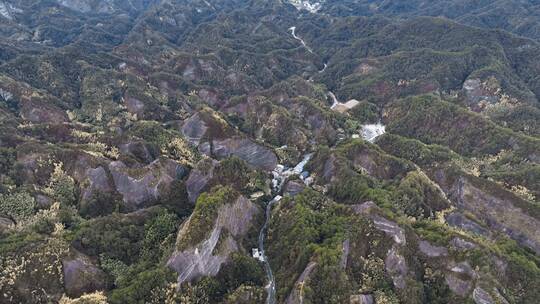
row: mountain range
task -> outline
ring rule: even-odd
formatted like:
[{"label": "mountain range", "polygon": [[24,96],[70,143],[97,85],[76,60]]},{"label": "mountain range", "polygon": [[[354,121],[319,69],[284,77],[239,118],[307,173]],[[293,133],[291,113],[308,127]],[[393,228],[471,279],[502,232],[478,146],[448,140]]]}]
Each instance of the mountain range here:
[{"label": "mountain range", "polygon": [[0,0],[0,303],[288,303],[413,304],[420,303],[531,304],[539,302],[540,273],[540,1],[435,0],[431,1],[325,0]]}]

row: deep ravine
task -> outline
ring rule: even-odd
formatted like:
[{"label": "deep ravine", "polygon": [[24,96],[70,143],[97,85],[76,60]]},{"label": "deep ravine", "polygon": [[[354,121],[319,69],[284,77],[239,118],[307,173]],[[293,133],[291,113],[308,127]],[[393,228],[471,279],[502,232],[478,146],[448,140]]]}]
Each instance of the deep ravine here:
[{"label": "deep ravine", "polygon": [[[293,168],[286,168],[279,164],[273,172],[272,172],[274,176],[272,182],[276,196],[267,203],[265,216],[266,216],[265,222],[259,233],[258,242],[258,247],[262,263],[263,261],[268,283],[266,284],[267,297],[266,304],[276,304],[276,287],[275,280],[271,266],[265,252],[264,242],[267,236],[267,231],[271,216],[272,207],[281,200],[282,196],[280,195],[283,185],[287,178],[295,174],[300,174],[304,171],[304,167],[311,158],[313,154],[311,153],[305,155],[302,160]],[[307,184],[307,178],[303,180]]]},{"label": "deep ravine", "polygon": [[264,241],[266,236],[266,232],[269,222],[271,215],[271,210],[273,205],[281,199],[281,196],[277,195],[267,204],[266,209],[266,219],[264,224],[260,231],[259,235],[258,244],[264,267],[267,277],[268,282],[266,286],[267,293],[267,297],[266,304],[274,304],[276,301],[276,295],[275,281],[271,267],[267,257],[266,256],[264,250]]},{"label": "deep ravine", "polygon": [[[283,186],[288,177],[296,174],[300,175],[304,172],[304,168],[314,154],[310,153],[305,155],[301,161],[293,168],[286,168],[282,165],[277,166],[272,173],[273,175],[272,184],[273,190],[276,195],[266,204],[265,218],[265,222],[259,233],[258,240],[259,259],[263,262],[267,278],[267,284],[265,288],[267,292],[266,304],[276,304],[276,283],[271,266],[265,251],[265,240],[267,237],[268,226],[270,222],[272,213],[272,209],[275,204],[279,203],[282,198],[280,194]],[[375,125],[366,125],[360,135],[366,140],[372,142],[385,131],[384,126],[379,123]],[[289,30],[294,38],[299,41],[311,54],[313,52],[300,37],[296,36],[296,27],[292,26]],[[333,93],[329,91],[328,95],[332,98],[333,102],[332,109],[341,104]],[[323,69],[317,72],[320,74],[324,72],[329,65],[325,62]],[[303,180],[309,187],[309,182],[308,175],[304,175]]]}]

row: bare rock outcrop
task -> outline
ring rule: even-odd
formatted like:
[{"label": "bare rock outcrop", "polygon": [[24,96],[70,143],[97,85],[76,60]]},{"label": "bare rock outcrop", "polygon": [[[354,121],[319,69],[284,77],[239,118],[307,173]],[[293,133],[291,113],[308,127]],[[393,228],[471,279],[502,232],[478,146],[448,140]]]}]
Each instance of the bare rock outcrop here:
[{"label": "bare rock outcrop", "polygon": [[491,89],[483,83],[480,79],[476,78],[472,78],[466,80],[463,85],[463,90],[466,96],[469,105],[474,111],[479,111],[482,103],[496,103],[499,101],[499,97],[496,92],[492,87]]},{"label": "bare rock outcrop", "polygon": [[4,232],[6,231],[15,224],[13,220],[9,219],[10,218],[2,217],[0,215],[0,235]]},{"label": "bare rock outcrop", "polygon": [[68,296],[74,297],[78,297],[86,293],[89,293],[100,290],[105,290],[107,287],[107,280],[106,275],[102,270],[95,266],[89,257],[81,253],[74,251],[71,257],[66,258],[62,261],[64,282],[65,289]]},{"label": "bare rock outcrop", "polygon": [[445,275],[445,280],[448,286],[452,292],[462,297],[466,297],[469,293],[472,287],[472,283],[468,280],[461,279],[459,275],[454,273],[450,273]]},{"label": "bare rock outcrop", "polygon": [[148,164],[155,160],[159,156],[160,152],[159,147],[156,145],[151,144],[141,141],[132,141],[119,146],[121,153],[132,157],[143,163]]},{"label": "bare rock outcrop", "polygon": [[374,301],[373,295],[369,294],[362,294],[360,295],[351,295],[350,297],[349,304],[372,304],[376,303]]},{"label": "bare rock outcrop", "polygon": [[467,218],[462,214],[458,212],[452,212],[446,216],[446,221],[450,226],[455,227],[480,235],[485,236],[489,236],[489,231],[480,225],[473,221]]},{"label": "bare rock outcrop", "polygon": [[169,159],[161,158],[142,168],[130,169],[122,161],[114,161],[109,164],[109,169],[113,178],[116,190],[121,194],[128,210],[136,210],[147,206],[160,198],[164,189],[166,189],[175,181],[183,178],[187,173],[187,169],[175,162]]},{"label": "bare rock outcrop", "polygon": [[201,160],[197,165],[196,168],[191,171],[189,176],[186,181],[186,185],[188,196],[189,201],[194,203],[197,199],[202,190],[203,190],[213,177],[214,169],[218,163],[218,162],[212,159]]},{"label": "bare rock outcrop", "polygon": [[473,249],[477,247],[477,245],[471,242],[458,237],[454,237],[450,242],[450,246],[455,250],[460,251],[465,251]]},{"label": "bare rock outcrop", "polygon": [[113,187],[111,185],[109,178],[105,169],[101,166],[95,168],[91,168],[87,169],[86,173],[88,180],[88,186],[83,189],[82,194],[82,199],[87,200],[98,193],[108,193],[113,191]]},{"label": "bare rock outcrop", "polygon": [[214,140],[212,143],[206,142],[199,146],[199,150],[203,153],[210,156],[210,155],[220,159],[231,156],[235,156],[245,161],[252,166],[263,170],[270,171],[276,167],[278,163],[277,157],[272,150],[256,143],[249,139],[245,138],[233,137],[235,138],[231,138],[220,140]]},{"label": "bare rock outcrop", "polygon": [[475,182],[474,177],[461,176],[454,178],[441,170],[436,173],[436,179],[451,200],[457,205],[458,209],[470,212],[490,228],[504,233],[521,244],[531,249],[540,254],[540,225],[540,221],[534,217],[528,214],[526,210],[521,207],[528,203],[523,201],[518,197],[504,190],[491,191],[480,183]]},{"label": "bare rock outcrop", "polygon": [[293,289],[287,298],[285,302],[287,304],[289,304],[302,303],[303,293],[303,287],[305,283],[309,278],[311,274],[315,269],[317,265],[318,264],[314,262],[310,262],[301,274],[296,281]]},{"label": "bare rock outcrop", "polygon": [[181,128],[181,132],[192,145],[198,146],[202,139],[208,129],[208,127],[204,120],[199,116],[201,115],[197,113],[185,120]]},{"label": "bare rock outcrop", "polygon": [[431,258],[438,257],[443,257],[448,255],[448,250],[444,247],[439,246],[435,246],[430,243],[426,241],[423,240],[419,242],[419,248],[422,253]]},{"label": "bare rock outcrop", "polygon": [[408,267],[404,257],[399,253],[397,246],[394,245],[389,251],[385,259],[385,267],[387,272],[392,279],[394,286],[399,289],[402,289],[406,287],[406,279],[408,275]]},{"label": "bare rock outcrop", "polygon": [[[181,246],[185,249],[177,249],[168,260],[167,265],[178,273],[178,283],[190,282],[204,276],[215,276],[226,261],[231,253],[241,250],[241,239],[247,234],[253,223],[254,217],[261,212],[257,206],[243,196],[238,196],[236,201],[226,203],[220,206],[217,211],[217,215],[211,228],[209,236],[204,240],[195,245]],[[196,215],[197,214],[193,214],[182,227],[179,232],[178,239],[189,238],[189,234],[194,229],[199,229],[193,227]]]},{"label": "bare rock outcrop", "polygon": [[20,110],[22,118],[33,123],[47,123],[56,124],[65,122],[69,121],[66,113],[60,109],[52,105],[48,104],[41,104],[31,101],[27,100],[23,102]]},{"label": "bare rock outcrop", "polygon": [[391,221],[379,216],[373,216],[373,220],[376,229],[382,231],[393,239],[396,244],[401,245],[406,245],[406,239],[404,231],[397,223]]},{"label": "bare rock outcrop", "polygon": [[490,294],[483,289],[479,287],[476,287],[473,292],[473,293],[472,297],[476,304],[495,304],[495,302]]},{"label": "bare rock outcrop", "polygon": [[287,194],[291,196],[294,196],[302,192],[305,188],[306,187],[304,183],[300,181],[288,181],[285,186],[283,190],[284,194]]}]

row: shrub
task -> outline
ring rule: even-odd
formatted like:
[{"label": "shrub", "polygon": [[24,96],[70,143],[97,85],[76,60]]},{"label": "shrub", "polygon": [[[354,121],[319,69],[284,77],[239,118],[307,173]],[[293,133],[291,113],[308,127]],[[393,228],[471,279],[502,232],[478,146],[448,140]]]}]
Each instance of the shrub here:
[{"label": "shrub", "polygon": [[0,147],[0,172],[5,173],[9,172],[12,166],[15,161],[15,153],[14,149]]},{"label": "shrub", "polygon": [[27,219],[34,214],[36,206],[35,200],[29,193],[25,192],[19,192],[17,193],[0,195],[0,215],[4,215],[14,219],[17,222]]},{"label": "shrub", "polygon": [[128,266],[123,262],[119,260],[109,257],[105,254],[100,254],[100,264],[102,269],[103,269],[114,278],[114,282],[117,287],[122,280],[126,280],[128,273]]},{"label": "shrub", "polygon": [[175,233],[178,227],[179,219],[175,214],[165,213],[154,218],[145,224],[145,235],[142,244],[141,256],[144,260],[155,261],[159,259],[167,248],[174,245]]},{"label": "shrub", "polygon": [[63,205],[72,205],[76,204],[75,188],[75,182],[73,178],[66,173],[63,169],[63,163],[56,163],[53,171],[50,178],[48,187],[45,190],[46,193],[52,196],[55,200],[59,201]]},{"label": "shrub", "polygon": [[173,272],[162,267],[154,267],[153,269],[145,270],[134,274],[128,277],[128,280],[118,288],[113,290],[110,295],[109,300],[111,304],[137,303],[141,303],[141,304],[149,302],[153,298],[152,291],[158,288],[166,286],[170,282],[174,280],[175,276]]},{"label": "shrub", "polygon": [[103,253],[112,258],[120,260],[129,265],[137,260],[140,253],[141,243],[144,237],[144,229],[142,223],[138,223],[130,220],[119,214],[114,214],[110,216],[96,219],[83,224],[79,231],[75,235],[75,243],[80,245],[82,250],[88,254],[96,256]]},{"label": "shrub", "polygon": [[108,215],[114,212],[119,212],[122,205],[121,198],[117,195],[105,192],[95,192],[87,201],[81,201],[79,209],[80,215],[86,218],[91,218],[95,217]]},{"label": "shrub", "polygon": [[222,286],[225,286],[228,293],[233,291],[242,285],[262,286],[265,280],[265,274],[261,264],[251,257],[236,253],[232,255],[230,263],[224,265],[216,277]]},{"label": "shrub", "polygon": [[69,298],[65,296],[64,296],[60,299],[59,304],[107,304],[107,298],[103,292],[97,292],[89,294],[85,294],[78,298],[74,299]]}]

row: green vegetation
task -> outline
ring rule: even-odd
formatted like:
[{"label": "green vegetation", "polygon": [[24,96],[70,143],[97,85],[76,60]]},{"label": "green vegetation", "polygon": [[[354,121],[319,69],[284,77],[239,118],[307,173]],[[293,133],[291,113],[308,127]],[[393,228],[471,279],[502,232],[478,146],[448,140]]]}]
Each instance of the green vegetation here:
[{"label": "green vegetation", "polygon": [[[177,284],[178,275],[167,265],[175,251],[188,250],[207,239],[221,213],[241,196],[252,199],[250,210],[225,214],[229,225],[237,224],[233,216],[250,215],[279,193],[271,189],[272,175],[235,156],[217,160],[213,158],[233,149],[241,155],[258,155],[253,146],[225,147],[238,143],[243,138],[274,152],[282,165],[293,167],[308,153],[314,153],[306,168],[305,190],[294,196],[287,195],[273,208],[264,247],[276,279],[279,304],[288,298],[301,303],[348,303],[363,295],[371,295],[377,304],[473,303],[471,291],[460,297],[449,283],[452,275],[460,279],[458,286],[480,286],[496,298],[498,292],[510,304],[538,303],[540,280],[539,242],[535,233],[540,219],[540,77],[539,8],[537,1],[440,1],[324,0],[318,14],[296,9],[286,1],[268,0],[158,1],[82,0],[74,1],[0,1],[0,269],[0,303],[193,303],[248,304],[265,302],[266,278],[262,263],[250,256],[264,219],[261,211],[240,224],[249,229],[244,236],[229,243],[232,232],[224,228],[213,253],[225,259],[216,275]],[[64,260],[76,256],[107,275],[87,284],[86,296],[70,294]],[[443,223],[448,212],[458,213],[489,230],[485,237]],[[386,133],[372,143],[356,138],[364,124],[380,122],[386,126]],[[329,90],[342,102],[357,99],[360,104],[344,113],[333,110]],[[427,254],[419,248],[420,240],[446,249],[439,256]],[[455,273],[452,267],[469,263],[472,272]],[[287,179],[302,182],[296,173]]]},{"label": "green vegetation", "polygon": [[[478,115],[469,112],[464,109],[433,96],[427,95],[403,100],[393,105],[390,111],[390,123],[388,127],[389,131],[407,137],[416,138],[428,144],[439,144],[447,146],[457,152],[467,156],[483,154],[496,154],[505,149],[513,149],[507,139],[512,136],[519,143],[519,149],[515,152],[521,156],[526,156],[539,146],[539,140],[517,134],[513,134],[510,130],[499,127],[490,121]],[[425,113],[431,113],[427,117]],[[457,124],[461,128],[455,128]]]},{"label": "green vegetation", "polygon": [[179,221],[176,215],[169,213],[163,213],[145,223],[145,232],[143,242],[142,240],[141,256],[143,260],[147,260],[154,261],[159,260],[163,257],[165,252],[171,248],[172,248],[175,240],[175,236],[174,232],[177,230]]},{"label": "green vegetation", "polygon": [[402,137],[398,135],[388,133],[377,139],[377,145],[382,148],[385,152],[413,162],[423,167],[427,167],[432,166],[438,163],[443,163],[451,160],[459,156],[443,146],[437,145],[427,145],[418,140]]},{"label": "green vegetation", "polygon": [[75,183],[72,177],[66,174],[62,167],[62,163],[54,164],[54,170],[50,176],[49,185],[44,191],[57,201],[63,206],[70,206],[76,204],[76,190]]},{"label": "green vegetation", "polygon": [[417,171],[408,173],[406,177],[402,179],[394,194],[395,198],[394,199],[398,207],[404,214],[418,218],[433,218],[436,212],[441,211],[450,207],[448,201],[442,196],[441,192],[429,178],[424,174]]},{"label": "green vegetation", "polygon": [[217,186],[209,192],[201,194],[197,200],[196,204],[186,229],[179,237],[176,243],[176,250],[182,250],[197,244],[208,238],[218,214],[218,209],[226,204],[233,203],[238,197],[240,194],[230,187],[222,186]]},{"label": "green vegetation", "polygon": [[395,2],[387,3],[382,0],[362,0],[358,1],[344,0],[328,0],[323,3],[322,12],[336,16],[373,15],[378,14],[389,17],[400,18],[414,18],[420,13],[427,16],[441,16],[465,24],[490,29],[503,29],[519,35],[535,39],[539,39],[538,25],[539,15],[534,2],[521,2],[501,1],[494,3],[487,1],[470,2],[465,0],[448,1],[436,0],[428,3],[418,0],[413,0],[406,3]]},{"label": "green vegetation", "polygon": [[314,260],[321,264],[319,269],[323,269],[318,279],[312,286],[318,286],[327,290],[325,294],[318,293],[313,297],[320,297],[319,303],[323,303],[336,295],[332,291],[340,281],[334,281],[334,275],[330,276],[323,275],[333,272],[339,277],[339,273],[335,272],[341,253],[341,244],[344,240],[348,221],[341,207],[333,203],[313,190],[307,189],[293,199],[285,199],[274,213],[270,227],[270,232],[268,248],[268,253],[275,272],[278,290],[278,298],[286,297],[298,275],[304,270],[310,260]]},{"label": "green vegetation", "polygon": [[18,222],[27,219],[35,213],[36,205],[34,198],[26,192],[19,192],[12,194],[0,194],[0,215],[9,217],[13,219]]},{"label": "green vegetation", "polygon": [[146,303],[154,299],[152,292],[161,287],[162,288],[166,287],[170,282],[174,281],[175,276],[171,270],[158,266],[139,272],[130,273],[125,282],[112,292],[108,298],[111,304],[118,303],[126,303],[127,300],[130,303]]}]

